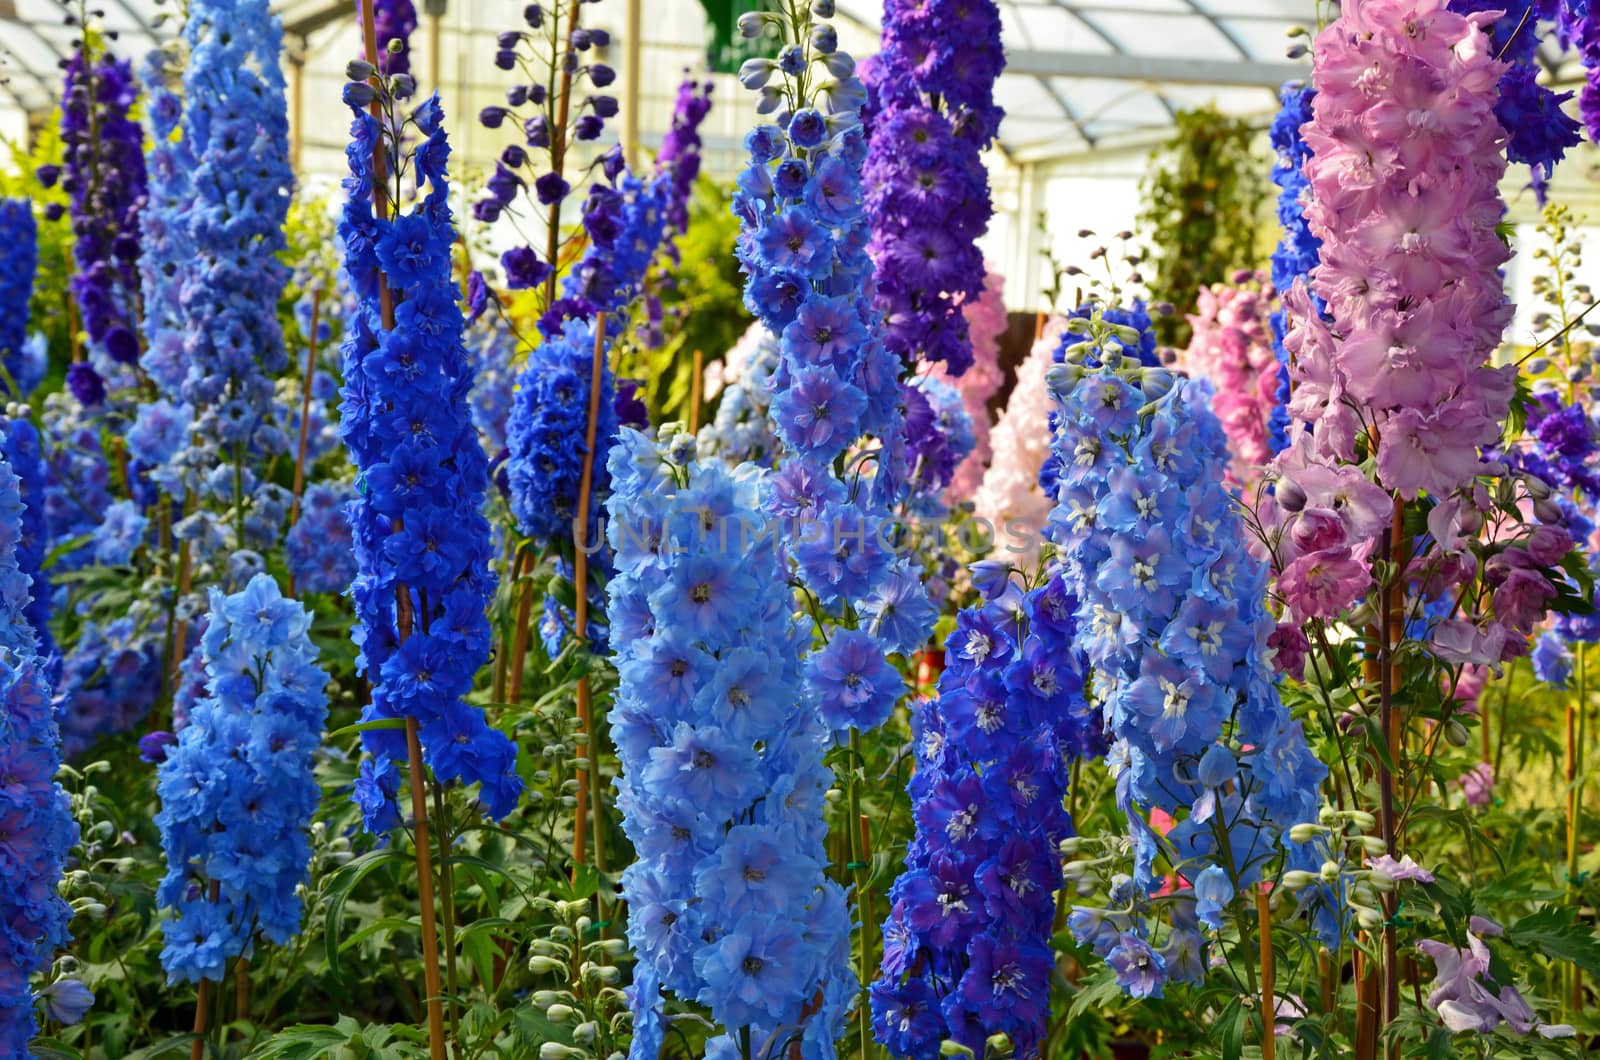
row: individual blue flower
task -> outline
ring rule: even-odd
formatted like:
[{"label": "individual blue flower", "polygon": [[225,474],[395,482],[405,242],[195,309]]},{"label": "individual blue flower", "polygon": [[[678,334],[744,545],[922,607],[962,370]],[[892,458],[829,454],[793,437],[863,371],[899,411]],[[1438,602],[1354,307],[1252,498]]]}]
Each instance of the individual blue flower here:
[{"label": "individual blue flower", "polygon": [[159,769],[158,792],[163,806],[157,816],[167,868],[156,898],[174,916],[161,924],[166,941],[161,958],[170,982],[222,979],[232,959],[251,953],[257,938],[282,945],[299,932],[304,908],[299,891],[308,877],[310,854],[308,828],[321,796],[312,768],[327,714],[326,674],[316,662],[317,650],[308,636],[312,618],[299,603],[283,597],[270,575],[257,574],[243,590],[228,597],[213,587],[207,626],[200,645],[210,692],[191,707],[190,720]]},{"label": "individual blue flower", "polygon": [[1573,665],[1573,655],[1565,639],[1556,631],[1546,631],[1537,640],[1531,655],[1531,661],[1535,675],[1540,681],[1557,688],[1569,688]]},{"label": "individual blue flower", "polygon": [[806,662],[806,690],[808,698],[815,705],[827,727],[836,732],[846,731],[853,727],[864,731],[876,728],[885,721],[905,690],[905,679],[885,658],[882,647],[875,637],[858,630],[839,630],[825,647],[809,656]]}]

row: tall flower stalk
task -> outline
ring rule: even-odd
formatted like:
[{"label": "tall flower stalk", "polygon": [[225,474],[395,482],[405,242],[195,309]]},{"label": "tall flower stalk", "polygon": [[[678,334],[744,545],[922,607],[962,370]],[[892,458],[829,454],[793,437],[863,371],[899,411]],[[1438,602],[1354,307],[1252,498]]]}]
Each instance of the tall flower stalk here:
[{"label": "tall flower stalk", "polygon": [[[351,514],[359,573],[352,588],[359,624],[360,665],[374,686],[362,719],[399,722],[399,728],[372,727],[362,735],[368,753],[354,792],[369,830],[388,832],[400,823],[394,803],[398,785],[394,762],[407,763],[419,884],[431,1054],[443,1060],[445,1048],[426,771],[438,785],[477,784],[484,811],[498,819],[513,810],[522,792],[514,743],[487,723],[483,710],[464,701],[489,654],[490,634],[485,609],[495,583],[487,565],[491,547],[483,506],[488,467],[466,402],[473,383],[450,256],[455,236],[445,177],[448,148],[439,101],[433,96],[407,116],[399,108],[415,87],[408,74],[379,78],[374,64],[356,62],[343,95],[354,113],[347,200],[340,228],[348,253],[346,268],[360,303],[344,344],[344,391],[341,430],[366,487]],[[425,195],[408,213],[400,210],[402,168],[389,169],[390,158],[413,171]],[[369,56],[378,57],[370,12],[364,26]],[[420,139],[413,152],[401,149],[412,130]]]},{"label": "tall flower stalk", "polygon": [[961,376],[973,362],[973,349],[962,305],[977,299],[984,289],[985,269],[976,241],[985,231],[992,212],[987,173],[980,157],[998,131],[1004,111],[994,102],[994,85],[1004,65],[999,7],[991,0],[954,4],[885,0],[883,19],[883,46],[867,77],[876,101],[869,116],[870,134],[864,177],[877,282],[876,305],[885,318],[884,343],[905,361],[945,362],[953,376]]},{"label": "tall flower stalk", "polygon": [[0,833],[8,837],[0,847],[0,864],[8,880],[0,895],[0,969],[0,1053],[9,1056],[30,1056],[29,1044],[38,1029],[30,978],[51,964],[53,952],[67,942],[72,911],[58,890],[70,851],[78,842],[78,830],[66,793],[54,778],[61,765],[60,742],[48,681],[25,613],[29,592],[29,577],[18,565],[15,549],[24,512],[20,481],[7,463],[0,458],[0,778]]}]

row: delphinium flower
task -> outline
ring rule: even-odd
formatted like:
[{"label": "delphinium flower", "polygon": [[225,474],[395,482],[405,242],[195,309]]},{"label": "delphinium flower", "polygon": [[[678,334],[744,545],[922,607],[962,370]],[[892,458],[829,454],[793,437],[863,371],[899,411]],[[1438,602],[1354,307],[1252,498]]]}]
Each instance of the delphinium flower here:
[{"label": "delphinium flower", "polygon": [[[1112,292],[1113,301],[1108,306],[1092,300],[1086,301],[1067,314],[1069,322],[1073,319],[1088,321],[1099,316],[1110,325],[1126,329],[1121,334],[1128,340],[1121,352],[1146,367],[1154,367],[1161,362],[1149,311],[1141,299],[1124,308],[1115,298],[1119,297]],[[1060,450],[1052,446],[1038,472],[1038,483],[1048,497],[1057,496],[1063,458]],[[1067,327],[1052,351],[1054,363],[1062,363],[1084,351],[1074,349],[1088,340],[1081,324]],[[1053,408],[1049,415],[1050,430],[1053,434],[1060,412]]]},{"label": "delphinium flower", "polygon": [[694,184],[700,174],[702,142],[699,130],[711,108],[711,99],[714,83],[708,80],[701,82],[686,74],[678,89],[671,118],[656,160],[658,171],[670,172],[670,187],[664,208],[668,233],[684,233],[688,227],[688,203]]},{"label": "delphinium flower", "polygon": [[1270,433],[1281,375],[1271,343],[1270,312],[1274,307],[1273,290],[1261,273],[1242,272],[1229,284],[1214,284],[1200,290],[1197,311],[1189,317],[1192,339],[1178,361],[1185,370],[1209,380],[1215,389],[1211,405],[1227,435],[1232,459],[1230,479],[1241,486],[1256,480],[1273,455]]},{"label": "delphinium flower", "polygon": [[[1290,414],[1312,427],[1312,451],[1319,460],[1357,461],[1360,448],[1375,447],[1377,482],[1408,500],[1422,491],[1443,498],[1479,473],[1479,448],[1497,440],[1511,397],[1515,368],[1487,365],[1511,313],[1498,269],[1512,253],[1495,232],[1503,214],[1497,183],[1505,170],[1505,133],[1494,113],[1496,83],[1504,69],[1479,23],[1446,10],[1442,0],[1368,0],[1347,7],[1316,39],[1311,120],[1301,129],[1310,154],[1303,167],[1312,189],[1305,213],[1311,232],[1324,243],[1310,290],[1327,300],[1327,324],[1314,312],[1304,287],[1282,292],[1294,322],[1284,343],[1296,360]],[[1372,144],[1365,131],[1398,101],[1422,118],[1404,136]]]},{"label": "delphinium flower", "polygon": [[[26,341],[29,309],[37,262],[37,230],[30,201],[23,199],[0,199],[0,246],[7,247],[7,252],[0,260],[0,360],[14,385],[20,386],[23,370],[24,345]],[[13,392],[12,397],[21,398],[23,394]]]},{"label": "delphinium flower", "polygon": [[44,568],[50,542],[48,526],[45,518],[48,478],[38,431],[27,417],[15,416],[0,425],[0,451],[16,476],[23,505],[15,547],[15,559],[20,569],[30,580],[30,588],[23,612],[33,632],[37,655],[48,661],[55,652],[55,644],[49,628],[52,611],[52,593]]},{"label": "delphinium flower", "polygon": [[[1132,993],[1158,993],[1172,962],[1153,949],[1144,899],[1161,885],[1155,865],[1163,857],[1195,884],[1199,918],[1212,928],[1221,927],[1222,910],[1289,846],[1285,832],[1296,823],[1317,821],[1318,788],[1326,772],[1277,696],[1267,642],[1275,624],[1264,605],[1267,570],[1247,549],[1243,520],[1224,488],[1227,442],[1202,385],[1130,356],[1142,335],[1097,313],[1070,325],[1082,339],[1067,347],[1066,361],[1050,374],[1050,388],[1059,406],[1052,442],[1060,470],[1049,527],[1062,555],[1065,586],[1079,601],[1076,642],[1092,670],[1092,702],[1100,709],[1113,742],[1107,760],[1133,842],[1132,916],[1119,916],[1117,931],[1102,935],[1103,917],[1092,910],[1074,921],[1074,929],[1117,969],[1119,982]],[[1164,837],[1150,822],[1157,810],[1176,821]],[[1174,921],[1173,933],[1193,930]]]},{"label": "delphinium flower", "polygon": [[183,286],[194,254],[185,218],[193,193],[191,179],[195,164],[187,141],[177,134],[184,106],[174,84],[181,76],[181,38],[166,49],[151,50],[138,69],[146,94],[148,119],[151,124],[151,146],[147,155],[148,197],[141,215],[139,259],[145,345],[140,365],[163,398],[181,400],[181,388],[187,372],[184,329]]},{"label": "delphinium flower", "polygon": [[130,730],[147,715],[162,691],[162,656],[166,607],[146,602],[124,615],[103,624],[89,619],[78,629],[76,641],[63,657],[57,685],[63,753],[72,759],[89,750],[100,737]]},{"label": "delphinium flower", "polygon": [[252,953],[257,937],[282,945],[299,932],[310,856],[307,831],[321,795],[312,767],[327,715],[326,678],[309,635],[311,616],[299,602],[283,597],[272,577],[258,573],[243,590],[227,596],[213,586],[206,630],[200,641],[209,693],[191,707],[189,721],[159,768],[158,792],[162,806],[157,818],[167,870],[157,892],[158,902],[175,915],[163,922],[162,963],[170,981],[221,980],[232,959]]},{"label": "delphinium flower", "polygon": [[672,188],[668,173],[645,179],[623,169],[591,184],[581,217],[589,241],[582,256],[562,278],[561,295],[546,311],[541,322],[546,333],[553,333],[565,319],[592,319],[596,313],[616,314],[637,296],[648,268],[665,235],[668,203]]},{"label": "delphinium flower", "polygon": [[1517,1034],[1525,1035],[1534,1031],[1544,1038],[1572,1037],[1576,1030],[1569,1024],[1546,1024],[1536,1014],[1513,983],[1502,981],[1502,970],[1490,970],[1495,957],[1487,940],[1503,935],[1502,927],[1488,918],[1474,915],[1469,918],[1465,949],[1445,940],[1423,939],[1416,946],[1434,963],[1436,974],[1426,1001],[1450,1031],[1488,1034],[1502,1023]]},{"label": "delphinium flower", "polygon": [[772,396],[770,380],[780,358],[780,343],[760,321],[753,323],[723,358],[706,369],[707,382],[705,393],[708,400],[721,395],[713,422],[701,428],[699,435],[699,451],[702,458],[717,456],[732,467],[746,462],[769,467],[781,447],[773,431],[770,415]]},{"label": "delphinium flower", "polygon": [[1561,5],[1557,13],[1558,29],[1563,40],[1578,53],[1585,71],[1585,81],[1579,92],[1579,112],[1585,130],[1591,142],[1600,142],[1600,5],[1596,5],[1590,0],[1569,0]]},{"label": "delphinium flower", "polygon": [[[75,267],[70,286],[88,341],[89,358],[73,365],[67,379],[72,392],[86,407],[100,407],[109,390],[120,391],[135,382],[131,367],[139,358],[137,306],[139,301],[139,213],[145,194],[146,177],[140,125],[129,116],[138,92],[130,65],[106,52],[95,55],[81,43],[67,62],[61,121],[65,165],[60,174],[63,188],[69,193]],[[53,170],[40,176],[51,184],[57,175]]]},{"label": "delphinium flower", "polygon": [[468,327],[468,349],[473,358],[474,386],[469,398],[474,422],[479,431],[486,454],[494,461],[508,448],[507,427],[514,401],[514,391],[517,375],[512,363],[517,349],[516,337],[505,314],[497,310],[482,315]]},{"label": "delphinium flower", "polygon": [[975,441],[973,425],[959,391],[947,379],[930,375],[919,377],[904,387],[903,405],[906,411],[905,435],[910,473],[907,506],[915,514],[936,519],[949,511],[945,496],[958,465],[972,451]]},{"label": "delphinium flower", "polygon": [[[615,81],[615,70],[600,61],[589,61],[595,49],[608,47],[611,38],[606,30],[581,26],[582,0],[555,0],[527,4],[522,11],[526,28],[503,32],[497,37],[494,61],[497,68],[522,75],[506,92],[506,103],[484,107],[478,115],[481,125],[495,130],[509,123],[524,135],[502,151],[488,182],[486,196],[473,205],[476,219],[491,224],[506,215],[516,228],[525,209],[540,220],[549,237],[542,252],[525,241],[501,254],[501,263],[507,286],[513,290],[543,287],[554,277],[560,255],[562,210],[580,174],[568,171],[568,152],[575,143],[596,141],[603,133],[605,121],[619,112],[616,98],[601,91]],[[622,168],[620,150],[608,152],[592,163],[613,166],[608,176],[614,178]],[[546,329],[559,334],[559,321]],[[552,87],[551,71],[560,71]]]},{"label": "delphinium flower", "polygon": [[[609,724],[622,768],[617,785],[624,828],[638,856],[621,877],[630,939],[638,960],[629,994],[634,1014],[633,1058],[656,1057],[664,1036],[662,989],[704,1006],[724,1033],[708,1045],[708,1056],[748,1033],[752,1056],[780,1055],[782,1042],[798,1035],[806,1057],[829,1056],[858,986],[850,965],[850,920],[843,890],[824,874],[824,795],[833,777],[822,761],[829,728],[803,693],[802,653],[811,640],[810,623],[796,615],[784,567],[767,526],[761,494],[775,487],[770,475],[748,465],[730,471],[719,461],[696,461],[694,437],[671,428],[659,440],[625,428],[612,451],[607,530],[618,571],[608,585],[619,685]],[[876,687],[879,701],[898,698],[899,677],[870,645],[860,664],[848,663],[828,683],[848,696]]]},{"label": "delphinium flower", "polygon": [[369,0],[373,5],[373,15],[379,52],[379,67],[382,72],[389,75],[410,72],[410,39],[418,24],[415,8],[411,0]]},{"label": "delphinium flower", "polygon": [[973,572],[985,595],[983,603],[961,612],[949,641],[937,699],[919,701],[913,722],[916,771],[909,786],[916,828],[901,874],[890,891],[892,910],[883,926],[883,965],[871,991],[875,1035],[896,1057],[937,1057],[942,1042],[953,1041],[982,1056],[987,1038],[1004,1033],[1017,1057],[1038,1057],[1050,1009],[1053,915],[1062,880],[1059,845],[1073,830],[1064,802],[1072,759],[1103,754],[1102,720],[1084,703],[1079,655],[1073,645],[1077,606],[1059,574],[1040,572],[1026,592],[997,561],[999,578]]},{"label": "delphinium flower", "polygon": [[[947,491],[947,500],[953,504],[972,498],[982,482],[992,456],[990,401],[1005,380],[999,365],[999,340],[1009,324],[1003,299],[1004,277],[989,268],[982,290],[976,297],[962,303],[974,362],[954,382],[961,395],[974,429],[974,448],[958,465]],[[946,372],[942,365],[930,366],[936,375]]]},{"label": "delphinium flower", "polygon": [[1004,66],[999,6],[991,0],[972,0],[966,3],[926,3],[921,0],[888,0],[883,11],[883,49],[874,61],[868,79],[875,99],[870,118],[869,152],[864,173],[877,283],[876,302],[886,321],[884,342],[904,360],[948,361],[951,374],[959,377],[974,360],[962,304],[979,297],[986,273],[976,241],[986,229],[992,211],[987,174],[980,155],[997,133],[1004,111],[994,103],[994,84]]},{"label": "delphinium flower", "polygon": [[[359,572],[352,588],[358,619],[359,664],[374,686],[363,719],[415,718],[425,758],[438,782],[478,783],[481,803],[497,819],[513,809],[523,787],[515,769],[516,745],[488,725],[483,711],[462,701],[489,654],[490,632],[484,612],[495,582],[488,568],[491,535],[482,511],[488,466],[467,406],[472,380],[449,253],[455,236],[445,175],[448,147],[437,97],[425,102],[403,121],[386,87],[384,128],[365,110],[375,89],[353,80],[344,92],[355,116],[347,155],[351,169],[340,232],[347,250],[347,271],[360,303],[345,336],[341,430],[365,487],[350,512]],[[393,151],[412,128],[420,141],[408,160],[426,194],[409,213],[375,217],[372,206],[374,147]],[[376,764],[362,767],[369,781],[407,759],[403,733],[370,730],[362,737]],[[369,827],[377,830],[394,822],[392,792],[375,783],[357,783],[356,794]],[[392,328],[381,314],[380,285],[386,285],[395,306]],[[405,95],[411,84],[405,74],[385,82]],[[354,63],[351,75],[371,73]]]},{"label": "delphinium flower", "polygon": [[355,490],[345,483],[317,482],[307,488],[301,502],[299,518],[289,531],[286,540],[287,566],[301,592],[342,594],[359,573],[347,509],[356,497]]},{"label": "delphinium flower", "polygon": [[749,59],[740,72],[746,86],[761,91],[758,114],[779,113],[780,123],[759,125],[745,137],[751,163],[738,179],[732,208],[742,224],[735,251],[747,275],[745,303],[780,343],[780,358],[771,378],[773,427],[783,447],[771,514],[808,525],[790,548],[799,580],[825,616],[872,631],[886,653],[917,651],[928,636],[935,614],[908,557],[891,553],[883,532],[906,495],[911,471],[900,377],[908,366],[882,342],[883,319],[869,299],[874,267],[866,251],[870,226],[861,205],[861,169],[867,150],[858,112],[864,93],[849,55],[838,51],[830,4],[812,4],[789,15],[757,12],[741,16],[741,31],[752,37],[776,27],[781,38],[777,60]]},{"label": "delphinium flower", "polygon": [[1509,161],[1531,166],[1534,185],[1542,200],[1545,186],[1567,150],[1581,142],[1580,124],[1562,109],[1573,93],[1558,93],[1538,83],[1541,17],[1550,20],[1558,6],[1569,6],[1560,0],[1449,0],[1449,10],[1462,16],[1494,11],[1499,15],[1486,25],[1492,56],[1508,64],[1500,79],[1495,113],[1507,134],[1506,152]]},{"label": "delphinium flower", "polygon": [[44,663],[39,657],[23,610],[30,588],[13,550],[20,537],[24,503],[19,479],[4,461],[0,459],[0,779],[0,835],[0,869],[7,882],[0,895],[0,1041],[0,1056],[30,1057],[29,1044],[38,1029],[35,1010],[38,999],[30,987],[30,976],[50,966],[54,951],[66,943],[72,911],[58,890],[70,850],[78,843],[78,829],[66,793],[54,779],[61,763],[59,735]]},{"label": "delphinium flower", "polygon": [[50,541],[59,549],[54,568],[63,571],[81,568],[93,558],[87,542],[113,500],[109,491],[110,469],[92,413],[67,392],[56,392],[45,396],[42,422],[48,485],[43,506]]},{"label": "delphinium flower", "polygon": [[[182,229],[181,242],[191,259],[182,264],[181,318],[186,370],[179,392],[195,416],[190,436],[201,440],[195,453],[179,456],[192,475],[210,472],[219,462],[234,468],[221,498],[230,516],[226,524],[241,528],[250,510],[264,501],[245,492],[265,456],[288,449],[276,407],[273,378],[289,366],[276,308],[289,271],[277,258],[285,244],[284,225],[294,177],[288,161],[286,108],[280,60],[282,30],[264,0],[199,0],[188,7],[183,37],[189,56],[183,68],[182,147],[172,164],[190,163],[186,198],[174,208],[167,222]],[[275,542],[278,526],[270,528],[267,542],[232,541],[234,550]]]},{"label": "delphinium flower", "polygon": [[[1271,256],[1271,283],[1279,293],[1291,291],[1299,280],[1309,283],[1312,270],[1320,263],[1321,239],[1311,231],[1305,212],[1311,189],[1303,167],[1311,153],[1301,133],[1302,126],[1311,119],[1311,104],[1315,90],[1295,81],[1285,84],[1280,91],[1281,107],[1270,128],[1270,142],[1276,154],[1271,176],[1279,190],[1277,207],[1281,236]],[[1270,314],[1274,350],[1279,366],[1278,382],[1269,423],[1270,444],[1275,453],[1288,445],[1290,380],[1289,355],[1283,343],[1289,326],[1289,310],[1280,303]],[[1320,298],[1313,293],[1310,300],[1312,311],[1321,314],[1325,308]]]},{"label": "delphinium flower", "polygon": [[[594,324],[575,319],[531,351],[514,396],[506,430],[509,453],[507,465],[512,511],[524,535],[543,540],[565,540],[573,536],[584,458],[595,341]],[[613,381],[608,366],[602,365],[591,489],[602,498],[609,485],[605,459],[616,432]],[[599,503],[589,506],[590,526],[583,528],[586,542],[600,514]]]},{"label": "delphinium flower", "polygon": [[1021,565],[1028,566],[1036,560],[1045,522],[1053,504],[1040,486],[1039,473],[1049,454],[1051,401],[1046,378],[1065,334],[1066,320],[1052,316],[1020,366],[1006,407],[1000,414],[991,435],[993,453],[973,501],[975,515],[986,522],[992,533],[1018,539],[1009,543],[1023,550],[1016,559]]}]

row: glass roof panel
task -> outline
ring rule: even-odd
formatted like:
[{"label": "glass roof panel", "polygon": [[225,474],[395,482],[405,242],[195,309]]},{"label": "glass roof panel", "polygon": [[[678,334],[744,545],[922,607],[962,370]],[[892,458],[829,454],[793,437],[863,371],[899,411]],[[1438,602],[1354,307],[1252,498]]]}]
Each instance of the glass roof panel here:
[{"label": "glass roof panel", "polygon": [[[1015,68],[1003,76],[997,93],[1010,113],[1000,133],[1007,151],[1025,148],[1033,159],[1080,152],[1108,138],[1169,126],[1172,109],[1215,98],[1230,111],[1265,112],[1272,102],[1264,88],[1281,74],[1307,71],[1304,62],[1292,68],[1284,60],[1285,28],[1314,21],[1317,0],[1000,0],[1006,48]],[[336,98],[344,62],[356,52],[351,0],[275,0],[294,53],[308,55],[305,71],[307,167],[342,164],[335,150],[345,134],[342,107],[325,105]],[[59,61],[72,50],[76,30],[64,23],[62,0],[0,0],[0,114],[11,129],[26,111],[37,121],[56,103],[60,90]],[[698,0],[643,0],[645,32],[640,112],[641,142],[657,143],[668,119],[678,70],[701,66],[706,19]],[[519,6],[499,0],[449,0],[443,22],[441,86],[459,114],[473,113],[504,91],[504,79],[487,62],[494,34]],[[96,0],[104,27],[118,34],[116,52],[135,61],[157,41],[176,33],[176,24],[158,25],[158,14],[173,7],[170,0]],[[749,96],[725,75],[719,77],[708,145],[713,154],[736,164],[742,131],[753,117]],[[882,0],[839,0],[841,43],[859,57],[875,50]],[[613,31],[611,61],[620,67],[624,0],[602,0],[588,17]],[[464,160],[472,164],[491,147],[488,137],[464,122],[458,135]],[[1121,68],[1118,55],[1132,58]]]}]

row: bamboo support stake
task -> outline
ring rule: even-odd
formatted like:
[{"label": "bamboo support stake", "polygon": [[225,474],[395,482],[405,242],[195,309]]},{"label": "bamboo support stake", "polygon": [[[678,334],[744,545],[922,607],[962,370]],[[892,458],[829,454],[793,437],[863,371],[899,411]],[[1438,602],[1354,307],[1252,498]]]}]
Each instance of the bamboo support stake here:
[{"label": "bamboo support stake", "polygon": [[[574,527],[574,615],[575,635],[585,644],[587,637],[588,607],[588,531],[600,402],[605,356],[606,314],[601,313],[596,316],[584,452]],[[592,802],[595,819],[593,834],[596,869],[605,871],[605,854],[598,780],[599,741],[593,720],[588,677],[586,673],[578,679],[576,694],[580,730],[587,738],[585,749],[589,764],[579,784],[577,812],[574,827],[574,869],[585,861],[584,833],[587,816],[585,802]]]},{"label": "bamboo support stake", "polygon": [[[209,1015],[212,1004],[212,994],[221,983],[215,984],[209,979],[201,978],[197,991],[197,997],[192,1032],[195,1037],[191,1044],[190,1056],[192,1060],[203,1060],[206,1050],[206,1037],[209,1027]],[[220,883],[213,879],[209,884],[208,901],[215,903],[220,897]]]},{"label": "bamboo support stake", "polygon": [[693,363],[689,412],[689,427],[690,433],[697,433],[700,425],[703,385],[703,364],[704,356],[702,350],[696,349],[693,354]]},{"label": "bamboo support stake", "polygon": [[1271,919],[1268,892],[1264,883],[1256,887],[1255,899],[1259,925],[1261,1014],[1262,1022],[1262,1039],[1261,1046],[1263,1060],[1275,1060],[1275,1039],[1276,1005],[1274,993],[1274,958],[1271,939]]}]

